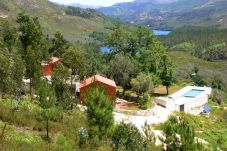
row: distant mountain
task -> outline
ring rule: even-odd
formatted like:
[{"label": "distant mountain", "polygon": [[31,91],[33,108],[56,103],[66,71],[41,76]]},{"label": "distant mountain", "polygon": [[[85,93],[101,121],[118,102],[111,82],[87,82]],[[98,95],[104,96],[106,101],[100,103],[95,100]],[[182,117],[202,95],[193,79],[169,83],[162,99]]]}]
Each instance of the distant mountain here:
[{"label": "distant mountain", "polygon": [[68,6],[80,7],[80,8],[87,9],[88,8],[93,9],[97,9],[103,7],[101,6],[97,6],[89,5],[85,5],[77,3],[71,3],[73,4],[69,4]]},{"label": "distant mountain", "polygon": [[90,41],[94,40],[87,36],[94,32],[108,32],[110,27],[112,27],[113,23],[112,19],[110,19],[99,13],[94,10],[69,7],[58,5],[48,1],[49,0],[0,0],[0,26],[3,21],[7,20],[15,24],[18,13],[25,11],[29,13],[34,16],[38,17],[44,30],[45,34],[53,35],[57,31],[61,31],[68,40],[73,41]]},{"label": "distant mountain", "polygon": [[227,27],[227,0],[136,0],[132,2],[117,4],[113,6],[109,7],[100,8],[97,10],[106,15],[115,17],[131,23],[136,23],[143,24],[155,28],[173,28],[188,25],[212,26],[223,28]]}]

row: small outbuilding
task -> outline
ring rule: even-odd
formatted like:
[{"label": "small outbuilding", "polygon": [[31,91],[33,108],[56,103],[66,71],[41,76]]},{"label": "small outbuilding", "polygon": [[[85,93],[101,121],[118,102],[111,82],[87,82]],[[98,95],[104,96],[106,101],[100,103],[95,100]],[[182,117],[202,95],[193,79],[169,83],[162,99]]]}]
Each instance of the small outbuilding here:
[{"label": "small outbuilding", "polygon": [[212,89],[209,87],[201,87],[191,86],[187,86],[177,92],[173,94],[168,97],[159,97],[155,99],[155,103],[164,107],[171,111],[184,112],[190,113],[193,114],[198,114],[203,113],[204,109],[204,108],[208,111],[210,111],[210,107],[209,109],[206,105],[208,102],[209,96],[211,93]]},{"label": "small outbuilding", "polygon": [[42,68],[42,72],[43,76],[46,76],[44,77],[48,76],[52,76],[54,68],[60,61],[60,58],[55,57],[51,57],[51,58],[50,62],[44,61],[41,63]]},{"label": "small outbuilding", "polygon": [[80,83],[80,100],[82,104],[86,98],[87,94],[93,85],[94,83],[98,85],[98,86],[102,86],[105,90],[106,94],[108,95],[111,100],[115,100],[116,92],[116,85],[115,81],[112,80],[107,78],[100,75],[95,75],[86,79]]}]

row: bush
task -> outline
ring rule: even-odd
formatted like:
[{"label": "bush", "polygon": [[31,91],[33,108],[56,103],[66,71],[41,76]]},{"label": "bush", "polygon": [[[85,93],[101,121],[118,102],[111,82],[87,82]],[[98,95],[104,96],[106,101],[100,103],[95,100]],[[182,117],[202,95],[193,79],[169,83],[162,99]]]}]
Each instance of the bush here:
[{"label": "bush", "polygon": [[84,128],[82,126],[79,130],[79,144],[80,148],[82,148],[88,144],[88,137],[89,139],[88,131]]},{"label": "bush", "polygon": [[0,118],[2,121],[6,121],[9,122],[11,117],[9,116],[12,114],[12,110],[7,106],[1,102],[0,103]]},{"label": "bush", "polygon": [[57,136],[57,138],[56,143],[58,147],[57,146],[58,150],[62,150],[66,151],[70,150],[70,145],[65,137],[66,136],[64,136],[61,134]]},{"label": "bush", "polygon": [[146,103],[147,105],[148,100],[143,98],[144,99],[140,99],[139,102],[140,106],[138,107],[142,109],[147,109]]},{"label": "bush", "polygon": [[216,89],[214,89],[211,96],[212,101],[217,102],[219,104],[224,103],[222,102],[226,101],[227,96],[223,91]]},{"label": "bush", "polygon": [[122,122],[118,125],[116,127],[112,137],[113,145],[113,149],[115,150],[119,150],[136,151],[141,151],[146,150],[148,146],[147,145],[144,138],[139,131],[134,125],[130,124],[126,124]]}]

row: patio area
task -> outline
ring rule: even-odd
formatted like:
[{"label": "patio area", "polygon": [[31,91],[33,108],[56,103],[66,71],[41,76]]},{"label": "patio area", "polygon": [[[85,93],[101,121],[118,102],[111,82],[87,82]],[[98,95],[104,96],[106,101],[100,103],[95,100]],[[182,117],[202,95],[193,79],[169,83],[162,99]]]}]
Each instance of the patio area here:
[{"label": "patio area", "polygon": [[134,124],[138,129],[142,131],[143,128],[145,124],[146,123],[150,125],[159,124],[164,122],[168,119],[169,115],[173,112],[171,112],[165,108],[158,105],[156,105],[156,106],[152,108],[147,110],[133,111],[119,109],[115,109],[114,112],[114,118],[116,123],[119,123],[123,121],[123,122],[130,123]]}]

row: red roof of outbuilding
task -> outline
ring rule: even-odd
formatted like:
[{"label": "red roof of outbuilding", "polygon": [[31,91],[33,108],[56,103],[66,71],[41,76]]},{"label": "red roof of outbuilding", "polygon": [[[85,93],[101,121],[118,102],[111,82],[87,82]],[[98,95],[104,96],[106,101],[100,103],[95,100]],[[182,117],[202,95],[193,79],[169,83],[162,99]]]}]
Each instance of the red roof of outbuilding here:
[{"label": "red roof of outbuilding", "polygon": [[94,81],[98,81],[114,87],[116,87],[116,83],[112,80],[99,75],[95,75],[95,76],[90,77],[85,80],[82,82],[81,81],[80,88],[88,85],[94,82]]},{"label": "red roof of outbuilding", "polygon": [[55,64],[56,63],[61,59],[56,57],[51,57],[51,63]]}]

